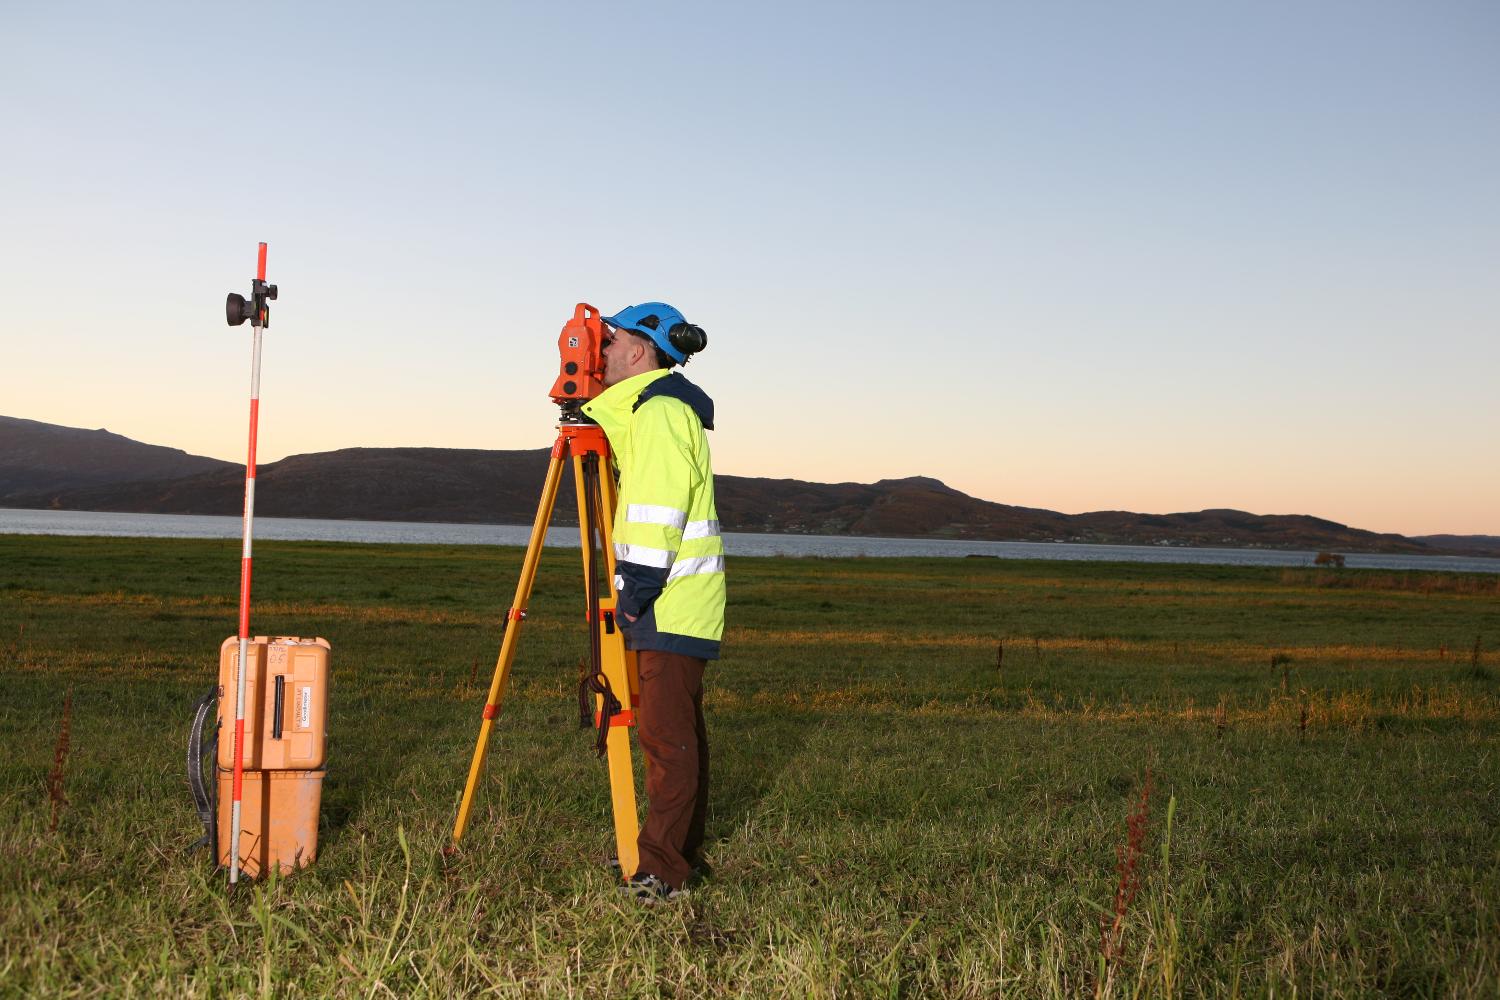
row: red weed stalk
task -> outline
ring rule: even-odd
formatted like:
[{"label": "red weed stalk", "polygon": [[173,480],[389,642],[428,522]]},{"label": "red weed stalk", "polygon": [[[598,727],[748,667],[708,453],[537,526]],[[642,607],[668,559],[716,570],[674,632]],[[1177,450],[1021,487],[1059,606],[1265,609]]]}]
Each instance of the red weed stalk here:
[{"label": "red weed stalk", "polygon": [[1106,967],[1110,972],[1123,954],[1123,935],[1128,911],[1140,888],[1141,878],[1138,869],[1149,821],[1149,801],[1153,786],[1151,771],[1148,766],[1138,800],[1127,818],[1127,834],[1125,843],[1116,847],[1117,861],[1116,868],[1117,882],[1111,914],[1101,916],[1101,931],[1100,948]]},{"label": "red weed stalk", "polygon": [[58,826],[62,808],[68,804],[64,789],[64,768],[70,747],[70,737],[72,706],[72,691],[70,686],[65,695],[64,705],[54,752],[54,765],[47,777],[48,790],[51,803],[51,815],[50,832],[55,832]]}]

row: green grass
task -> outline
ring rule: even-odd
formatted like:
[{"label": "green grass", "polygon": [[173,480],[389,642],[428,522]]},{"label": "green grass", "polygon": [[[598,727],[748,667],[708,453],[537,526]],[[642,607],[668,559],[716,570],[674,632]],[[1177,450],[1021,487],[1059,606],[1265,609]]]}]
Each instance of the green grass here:
[{"label": "green grass", "polygon": [[[223,875],[186,849],[198,834],[182,771],[189,706],[215,679],[217,646],[236,626],[238,542],[0,537],[0,995],[977,996],[1493,996],[1500,984],[1500,576],[987,560],[734,558],[725,658],[710,669],[707,706],[714,753],[709,877],[678,904],[646,909],[619,898],[601,861],[611,846],[607,779],[576,719],[572,688],[586,647],[576,553],[548,550],[469,833],[456,857],[443,857],[520,558],[518,549],[263,542],[256,550],[256,632],[329,637],[335,673],[319,858],[305,873],[226,895]],[[1100,929],[1115,896],[1117,855],[1148,768],[1153,787],[1140,861],[1142,888],[1125,915],[1120,957],[1104,961]],[[63,810],[54,833],[47,780],[67,691],[74,698]]]}]

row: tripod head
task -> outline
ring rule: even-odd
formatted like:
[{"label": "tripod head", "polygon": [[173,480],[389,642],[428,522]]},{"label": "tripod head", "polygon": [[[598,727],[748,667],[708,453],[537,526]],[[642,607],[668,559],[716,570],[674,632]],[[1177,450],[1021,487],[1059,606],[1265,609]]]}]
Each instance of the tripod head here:
[{"label": "tripod head", "polygon": [[551,397],[563,410],[565,417],[577,413],[581,404],[599,395],[605,389],[602,380],[604,370],[603,347],[605,332],[599,310],[586,303],[578,303],[572,318],[565,324],[559,336],[560,372],[550,392]]}]

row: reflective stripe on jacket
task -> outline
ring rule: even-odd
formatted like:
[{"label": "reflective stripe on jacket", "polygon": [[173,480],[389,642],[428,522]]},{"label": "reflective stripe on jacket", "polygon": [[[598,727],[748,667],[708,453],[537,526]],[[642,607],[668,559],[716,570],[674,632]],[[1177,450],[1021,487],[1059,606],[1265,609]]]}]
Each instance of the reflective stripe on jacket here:
[{"label": "reflective stripe on jacket", "polygon": [[[712,401],[681,375],[661,369],[635,376],[610,387],[582,408],[606,432],[620,477],[613,532],[619,619],[629,648],[662,650],[708,659],[717,659],[724,625],[725,592],[724,553],[715,504],[711,463],[705,428],[712,428]],[[633,624],[622,617],[627,614],[637,619]]]}]

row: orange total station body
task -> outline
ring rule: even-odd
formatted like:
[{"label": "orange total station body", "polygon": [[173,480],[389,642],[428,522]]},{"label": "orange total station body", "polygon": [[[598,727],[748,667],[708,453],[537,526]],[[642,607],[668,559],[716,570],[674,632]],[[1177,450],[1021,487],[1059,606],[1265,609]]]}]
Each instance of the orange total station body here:
[{"label": "orange total station body", "polygon": [[[322,638],[256,636],[249,643],[246,669],[245,736],[243,743],[241,866],[248,876],[257,877],[274,864],[284,874],[315,859],[322,783],[326,758],[326,724],[330,645]],[[217,769],[218,830],[217,861],[229,865],[234,755],[232,698],[221,697]],[[234,692],[240,639],[233,635],[221,644],[219,680],[221,692]]]},{"label": "orange total station body", "polygon": [[588,303],[578,303],[574,315],[564,326],[559,337],[560,371],[550,393],[552,399],[560,405],[585,402],[599,395],[605,389],[602,381],[604,365],[603,354],[604,326],[599,311]]}]

